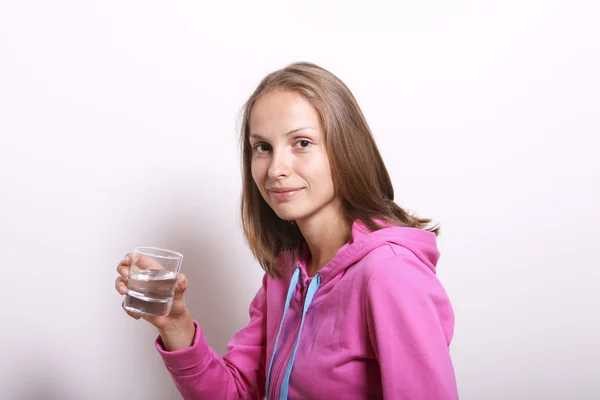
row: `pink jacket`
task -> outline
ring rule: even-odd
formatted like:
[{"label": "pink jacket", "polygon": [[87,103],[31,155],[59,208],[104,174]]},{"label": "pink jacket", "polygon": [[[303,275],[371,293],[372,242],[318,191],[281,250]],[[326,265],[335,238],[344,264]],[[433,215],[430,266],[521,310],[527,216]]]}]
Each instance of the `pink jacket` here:
[{"label": "pink jacket", "polygon": [[439,257],[434,234],[420,229],[393,227],[371,232],[361,223],[355,222],[352,229],[352,240],[339,249],[335,257],[313,278],[307,277],[305,259],[301,261],[280,280],[264,275],[262,286],[250,305],[250,323],[234,335],[228,346],[228,351],[222,358],[208,345],[200,327],[195,320],[196,334],[191,347],[173,352],[165,352],[160,337],[156,341],[156,346],[184,399],[263,399],[266,393],[268,399],[366,399],[449,400],[458,398],[455,376],[449,350],[454,324],[454,314],[447,294],[435,274],[435,266]]}]

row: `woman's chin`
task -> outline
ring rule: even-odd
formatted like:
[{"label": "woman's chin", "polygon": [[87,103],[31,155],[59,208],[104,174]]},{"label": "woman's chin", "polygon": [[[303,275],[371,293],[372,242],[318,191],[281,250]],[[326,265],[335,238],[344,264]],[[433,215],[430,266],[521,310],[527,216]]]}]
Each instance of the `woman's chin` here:
[{"label": "woman's chin", "polygon": [[294,210],[277,209],[275,210],[274,210],[276,214],[280,219],[290,222],[295,221],[302,218],[304,216],[300,213],[292,211]]},{"label": "woman's chin", "polygon": [[287,222],[293,222],[300,218],[300,216],[296,214],[290,213],[276,213],[279,218]]}]

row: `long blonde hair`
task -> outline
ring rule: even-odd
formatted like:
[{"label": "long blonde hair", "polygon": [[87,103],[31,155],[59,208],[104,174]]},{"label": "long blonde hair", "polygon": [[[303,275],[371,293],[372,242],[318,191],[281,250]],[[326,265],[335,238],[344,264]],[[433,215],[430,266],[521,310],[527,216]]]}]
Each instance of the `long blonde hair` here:
[{"label": "long blonde hair", "polygon": [[372,230],[377,230],[383,227],[373,220],[379,220],[399,226],[421,228],[439,234],[439,226],[429,227],[431,221],[410,214],[394,202],[394,191],[391,180],[367,122],[355,98],[347,86],[332,73],[312,63],[298,62],[268,74],[260,83],[244,105],[240,139],[242,162],[243,186],[241,200],[242,228],[248,245],[263,269],[272,276],[281,276],[275,265],[276,258],[284,251],[299,257],[305,241],[297,226],[279,218],[262,197],[252,177],[251,167],[252,149],[249,140],[251,111],[256,101],[272,89],[281,89],[297,93],[305,97],[315,108],[320,116],[334,184],[337,193],[342,199],[346,218],[350,223],[358,219]]}]

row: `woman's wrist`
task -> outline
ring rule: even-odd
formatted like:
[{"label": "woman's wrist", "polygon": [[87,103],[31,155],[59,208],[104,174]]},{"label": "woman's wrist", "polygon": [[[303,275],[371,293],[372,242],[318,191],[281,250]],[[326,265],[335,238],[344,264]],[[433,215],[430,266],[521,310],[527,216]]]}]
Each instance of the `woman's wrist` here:
[{"label": "woman's wrist", "polygon": [[159,331],[165,350],[170,351],[174,351],[190,347],[192,345],[195,335],[196,328],[190,314],[188,313],[180,319],[173,321],[172,325],[159,330]]}]

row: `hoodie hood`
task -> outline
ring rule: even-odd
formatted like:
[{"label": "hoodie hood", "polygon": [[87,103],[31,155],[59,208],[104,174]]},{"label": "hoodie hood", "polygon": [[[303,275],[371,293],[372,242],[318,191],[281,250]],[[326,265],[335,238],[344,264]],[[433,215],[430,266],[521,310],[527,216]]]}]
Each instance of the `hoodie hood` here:
[{"label": "hoodie hood", "polygon": [[[323,295],[330,291],[332,287],[344,274],[346,270],[362,259],[372,251],[379,247],[387,245],[395,245],[404,247],[409,250],[425,265],[435,274],[437,265],[440,255],[436,241],[436,235],[432,232],[417,228],[399,227],[379,220],[375,221],[385,227],[376,231],[372,231],[364,224],[359,219],[352,224],[351,240],[339,249],[333,259],[329,262],[318,272],[321,282],[319,294]],[[306,245],[303,257],[298,261],[297,265],[301,270],[301,280],[308,280],[306,264],[311,253]]]}]

